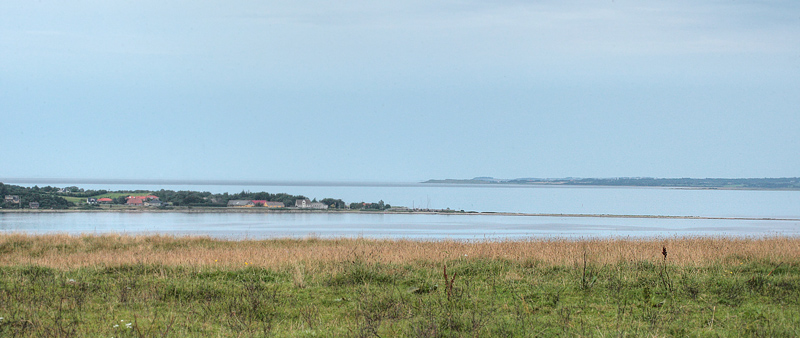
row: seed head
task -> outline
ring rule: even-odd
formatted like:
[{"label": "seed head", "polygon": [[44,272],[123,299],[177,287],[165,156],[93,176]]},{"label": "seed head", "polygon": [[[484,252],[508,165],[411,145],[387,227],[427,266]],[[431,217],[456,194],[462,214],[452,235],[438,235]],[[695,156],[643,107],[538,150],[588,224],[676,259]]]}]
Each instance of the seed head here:
[{"label": "seed head", "polygon": [[662,254],[664,257],[665,260],[667,256],[667,252],[666,247],[662,247]]}]

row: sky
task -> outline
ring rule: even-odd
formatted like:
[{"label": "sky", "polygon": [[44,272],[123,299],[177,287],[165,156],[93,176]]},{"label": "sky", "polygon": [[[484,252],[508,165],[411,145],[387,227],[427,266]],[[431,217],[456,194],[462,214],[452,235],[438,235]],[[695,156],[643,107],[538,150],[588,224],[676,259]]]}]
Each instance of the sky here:
[{"label": "sky", "polygon": [[603,177],[800,177],[800,1],[624,1],[421,1],[197,1],[7,0],[0,2],[0,135],[0,178],[26,178],[374,181],[420,181],[434,178]]}]

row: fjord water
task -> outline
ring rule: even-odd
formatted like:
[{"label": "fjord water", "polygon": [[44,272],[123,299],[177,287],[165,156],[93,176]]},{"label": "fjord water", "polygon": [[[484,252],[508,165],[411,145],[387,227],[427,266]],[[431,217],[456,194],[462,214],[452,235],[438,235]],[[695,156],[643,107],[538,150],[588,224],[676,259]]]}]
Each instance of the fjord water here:
[{"label": "fjord water", "polygon": [[214,193],[235,193],[243,191],[257,192],[286,193],[320,199],[325,198],[339,198],[348,203],[357,202],[377,202],[381,200],[394,206],[403,206],[427,209],[445,209],[486,212],[506,212],[548,214],[587,214],[687,216],[716,217],[781,218],[800,218],[800,191],[736,190],[629,187],[532,186],[528,185],[470,185],[403,183],[378,183],[360,186],[321,184],[268,186],[194,185],[80,185],[86,189],[131,190],[135,189],[155,191],[160,189],[206,191]]},{"label": "fjord water", "polygon": [[439,239],[495,239],[541,237],[591,237],[628,236],[637,237],[702,235],[739,236],[800,235],[800,191],[715,190],[611,187],[525,186],[398,184],[377,186],[228,186],[216,185],[178,186],[144,185],[81,187],[89,189],[190,190],[215,192],[266,191],[272,193],[282,192],[320,199],[328,197],[340,198],[348,202],[376,202],[380,200],[393,205],[422,208],[493,212],[533,213],[537,214],[632,215],[743,218],[750,219],[707,219],[545,216],[394,214],[332,213],[56,213],[0,214],[0,231],[31,233],[105,233],[199,235],[233,239],[318,236],[323,237],[353,237]]},{"label": "fjord water", "polygon": [[563,238],[680,236],[719,236],[752,237],[780,235],[787,236],[800,236],[800,220],[685,219],[641,218],[517,216],[503,215],[470,215],[351,213],[147,213],[126,212],[122,213],[0,213],[0,232],[43,234],[47,233],[92,234],[148,234],[193,235],[230,239],[256,239],[317,236],[325,238],[336,237],[364,237],[368,238],[490,240],[554,237]]}]

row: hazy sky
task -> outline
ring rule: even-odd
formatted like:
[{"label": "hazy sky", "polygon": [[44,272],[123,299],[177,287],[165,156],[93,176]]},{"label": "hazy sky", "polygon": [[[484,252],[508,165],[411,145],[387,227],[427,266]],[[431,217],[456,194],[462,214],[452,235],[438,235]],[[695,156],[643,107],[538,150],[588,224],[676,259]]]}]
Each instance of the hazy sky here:
[{"label": "hazy sky", "polygon": [[428,1],[104,1],[5,0],[0,3],[0,113],[3,144],[0,148],[0,177],[412,181],[439,178],[504,177],[773,177],[800,176],[800,1]]}]

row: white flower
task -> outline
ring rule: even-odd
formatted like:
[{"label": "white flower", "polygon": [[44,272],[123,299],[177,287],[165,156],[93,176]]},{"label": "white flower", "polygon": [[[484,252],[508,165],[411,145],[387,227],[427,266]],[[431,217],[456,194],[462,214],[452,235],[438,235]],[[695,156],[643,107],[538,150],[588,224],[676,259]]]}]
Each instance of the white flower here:
[{"label": "white flower", "polygon": [[116,324],[112,327],[116,328],[119,327],[119,326],[120,325]]}]

